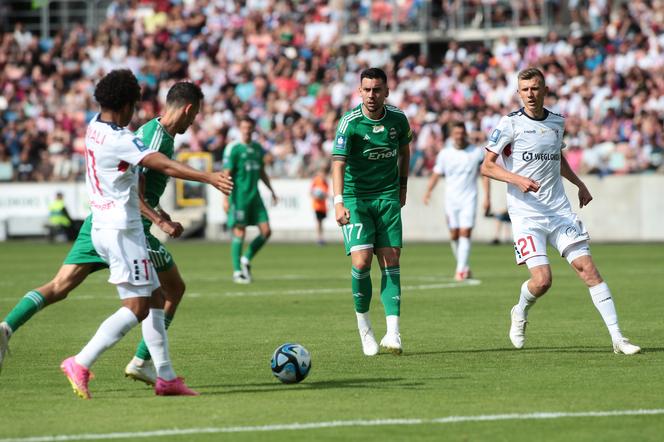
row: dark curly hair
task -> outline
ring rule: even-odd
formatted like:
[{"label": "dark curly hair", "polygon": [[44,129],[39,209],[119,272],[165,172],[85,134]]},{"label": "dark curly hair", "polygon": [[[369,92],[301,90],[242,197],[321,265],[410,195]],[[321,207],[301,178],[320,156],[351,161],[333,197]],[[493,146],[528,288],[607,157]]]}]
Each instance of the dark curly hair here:
[{"label": "dark curly hair", "polygon": [[134,74],[129,69],[121,69],[111,71],[100,80],[97,85],[94,92],[94,96],[96,100],[102,108],[114,111],[119,111],[128,104],[133,104],[139,101],[141,97],[141,88]]}]

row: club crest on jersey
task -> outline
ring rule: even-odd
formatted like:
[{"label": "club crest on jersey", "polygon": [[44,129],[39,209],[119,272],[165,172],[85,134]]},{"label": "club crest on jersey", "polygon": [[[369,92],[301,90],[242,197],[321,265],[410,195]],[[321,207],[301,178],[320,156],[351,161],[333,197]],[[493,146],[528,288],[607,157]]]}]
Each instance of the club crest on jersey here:
[{"label": "club crest on jersey", "polygon": [[376,125],[378,126],[373,126],[372,131],[374,133],[379,133],[384,132],[385,129],[383,125]]},{"label": "club crest on jersey", "polygon": [[340,135],[339,135],[336,140],[336,148],[340,150],[345,150],[346,146],[346,140],[344,136]]},{"label": "club crest on jersey", "polygon": [[392,139],[396,139],[397,135],[397,132],[395,128],[393,127],[389,129],[388,134],[389,138]]},{"label": "club crest on jersey", "polygon": [[489,138],[490,141],[494,143],[497,142],[500,137],[501,133],[502,132],[498,129],[494,129],[491,134]]}]

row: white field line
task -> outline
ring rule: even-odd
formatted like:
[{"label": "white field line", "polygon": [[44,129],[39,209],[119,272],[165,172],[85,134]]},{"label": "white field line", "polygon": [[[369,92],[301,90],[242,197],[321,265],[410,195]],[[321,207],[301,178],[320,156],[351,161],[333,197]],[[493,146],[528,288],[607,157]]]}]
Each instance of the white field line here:
[{"label": "white field line", "polygon": [[395,419],[354,420],[302,423],[280,424],[253,426],[216,427],[209,427],[182,429],[169,429],[139,432],[125,432],[90,434],[79,434],[44,436],[0,439],[0,442],[53,442],[146,438],[155,438],[169,436],[224,433],[242,433],[313,430],[318,429],[348,427],[365,427],[446,424],[465,422],[485,422],[515,420],[539,420],[573,418],[595,418],[625,416],[640,416],[663,415],[664,409],[638,409],[636,410],[590,411],[582,412],[547,412],[462,416],[450,416],[430,419],[426,418]]},{"label": "white field line", "polygon": [[[309,295],[339,293],[346,293],[350,291],[350,286],[346,287],[306,289],[278,290],[250,291],[229,291],[218,293],[185,293],[185,297],[196,298],[206,297],[206,295],[213,297],[223,296],[230,297],[249,297],[262,296],[285,295]],[[403,285],[401,290],[433,290],[447,288],[458,288],[466,286],[471,286],[480,285],[482,281],[475,279],[469,279],[461,282],[446,282],[427,284]],[[89,300],[100,299],[106,297],[111,298],[116,294],[112,291],[97,295],[78,295],[74,293],[67,300]],[[0,301],[16,301],[21,298],[0,297]]]}]

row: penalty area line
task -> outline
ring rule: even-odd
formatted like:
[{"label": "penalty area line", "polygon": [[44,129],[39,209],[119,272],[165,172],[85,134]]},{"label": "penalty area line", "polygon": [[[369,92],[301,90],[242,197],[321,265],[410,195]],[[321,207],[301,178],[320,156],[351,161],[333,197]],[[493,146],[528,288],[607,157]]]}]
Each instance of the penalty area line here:
[{"label": "penalty area line", "polygon": [[452,416],[436,418],[388,419],[362,420],[347,420],[322,422],[279,424],[253,426],[209,427],[182,429],[167,429],[154,431],[59,435],[0,439],[0,442],[55,442],[144,438],[154,438],[170,436],[227,433],[242,433],[284,431],[298,431],[331,428],[417,425],[446,424],[466,422],[485,422],[515,420],[545,420],[571,418],[595,418],[629,416],[648,416],[664,414],[664,409],[638,409],[628,410],[565,412],[543,412],[462,416]]}]

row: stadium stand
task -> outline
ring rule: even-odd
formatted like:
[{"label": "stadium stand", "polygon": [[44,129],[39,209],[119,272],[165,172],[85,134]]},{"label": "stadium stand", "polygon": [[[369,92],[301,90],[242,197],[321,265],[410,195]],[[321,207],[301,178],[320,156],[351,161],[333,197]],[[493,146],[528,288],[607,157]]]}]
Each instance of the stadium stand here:
[{"label": "stadium stand", "polygon": [[[340,112],[359,102],[356,86],[360,70],[369,66],[381,66],[391,74],[389,102],[404,109],[415,131],[410,173],[427,176],[446,137],[445,122],[460,119],[466,122],[472,140],[481,144],[502,115],[519,107],[515,91],[516,72],[527,65],[543,66],[550,89],[549,109],[567,116],[566,155],[576,172],[610,175],[664,170],[664,1],[636,1],[580,0],[531,2],[488,0],[398,1],[337,0],[308,2],[261,0],[118,0],[87,3],[97,7],[76,15],[54,0],[31,15],[22,10],[26,2],[3,2],[0,27],[0,181],[64,181],[84,179],[84,129],[96,110],[92,98],[93,85],[105,71],[127,66],[137,74],[145,93],[134,124],[135,128],[159,112],[170,84],[185,77],[201,85],[207,102],[192,130],[177,139],[177,149],[210,152],[218,164],[227,141],[236,137],[235,120],[245,113],[258,120],[260,142],[269,150],[270,174],[275,177],[309,177],[327,160]],[[44,30],[44,13],[57,13],[59,18]]]}]

